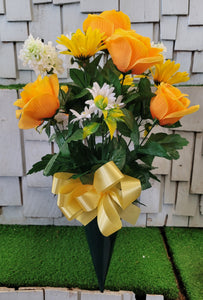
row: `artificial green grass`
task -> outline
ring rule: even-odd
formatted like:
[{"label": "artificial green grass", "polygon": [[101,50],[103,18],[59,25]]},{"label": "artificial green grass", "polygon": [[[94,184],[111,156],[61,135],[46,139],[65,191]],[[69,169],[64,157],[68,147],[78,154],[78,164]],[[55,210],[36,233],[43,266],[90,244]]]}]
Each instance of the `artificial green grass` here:
[{"label": "artificial green grass", "polygon": [[182,228],[165,228],[165,232],[168,242],[171,254],[172,254],[173,260],[177,269],[187,296],[187,299],[192,300],[198,300],[203,299],[203,261],[202,257],[203,251],[203,233],[201,229],[189,228],[186,229]]},{"label": "artificial green grass", "polygon": [[[0,225],[0,285],[9,287],[34,286],[78,287],[82,289],[98,289],[97,281],[86,240],[84,227],[65,227],[43,226],[18,226]],[[130,290],[141,296],[147,294],[161,294],[165,296],[165,299],[176,299],[178,294],[175,278],[163,244],[162,237],[158,228],[123,228],[118,234],[109,270],[106,281],[105,288],[112,290]]]}]

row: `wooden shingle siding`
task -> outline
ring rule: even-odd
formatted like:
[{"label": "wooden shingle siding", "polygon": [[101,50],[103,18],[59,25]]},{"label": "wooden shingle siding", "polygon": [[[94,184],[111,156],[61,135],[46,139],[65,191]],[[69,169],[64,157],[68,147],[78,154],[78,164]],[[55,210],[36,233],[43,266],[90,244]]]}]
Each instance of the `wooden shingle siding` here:
[{"label": "wooden shingle siding", "polygon": [[[141,205],[141,214],[135,226],[180,226],[203,227],[203,95],[203,33],[202,0],[154,0],[127,0],[34,0],[30,1],[24,0],[0,0],[0,84],[27,83],[36,79],[36,75],[18,59],[19,53],[25,39],[31,34],[36,38],[42,38],[46,42],[51,41],[56,45],[56,39],[61,33],[68,34],[82,27],[82,23],[89,13],[99,13],[104,10],[119,9],[130,16],[132,28],[142,35],[147,36],[154,42],[162,41],[167,48],[166,59],[172,59],[181,64],[179,71],[187,71],[191,79],[179,88],[183,93],[188,94],[192,105],[200,104],[200,110],[194,114],[186,116],[181,120],[182,127],[171,130],[163,129],[163,132],[179,133],[189,141],[189,145],[180,151],[180,158],[174,162],[156,157],[153,164],[157,168],[152,172],[157,175],[161,182],[152,181],[152,189],[143,192],[139,200],[147,206]],[[30,169],[33,163],[46,153],[51,153],[51,147],[45,134],[38,134],[34,129],[22,132],[18,128],[13,103],[20,95],[20,91],[0,89],[0,143],[0,224],[35,224],[46,225],[50,224],[67,226],[72,225],[81,225],[76,221],[68,221],[61,213],[56,204],[56,197],[51,194],[51,178],[44,177],[42,173],[26,176],[26,172]],[[70,61],[69,56],[62,56],[68,66],[64,73],[59,76],[61,82],[66,82]],[[132,226],[124,221],[123,226]],[[129,300],[122,295],[122,299]],[[58,147],[54,145],[56,152]],[[53,293],[48,291],[47,295]]]}]

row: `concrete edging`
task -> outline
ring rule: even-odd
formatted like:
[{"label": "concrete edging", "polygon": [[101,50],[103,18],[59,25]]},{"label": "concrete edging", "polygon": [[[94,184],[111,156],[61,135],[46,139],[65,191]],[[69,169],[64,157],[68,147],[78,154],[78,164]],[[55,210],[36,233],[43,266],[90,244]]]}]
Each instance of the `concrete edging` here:
[{"label": "concrete edging", "polygon": [[[119,291],[117,292],[105,290],[104,293],[97,291],[93,291],[77,289],[58,288],[46,287],[21,287],[17,290],[13,289],[15,288],[0,287],[0,300],[59,300],[136,300],[136,296],[133,292],[129,291]],[[146,294],[146,300],[164,300],[164,297],[161,295],[150,295]]]}]

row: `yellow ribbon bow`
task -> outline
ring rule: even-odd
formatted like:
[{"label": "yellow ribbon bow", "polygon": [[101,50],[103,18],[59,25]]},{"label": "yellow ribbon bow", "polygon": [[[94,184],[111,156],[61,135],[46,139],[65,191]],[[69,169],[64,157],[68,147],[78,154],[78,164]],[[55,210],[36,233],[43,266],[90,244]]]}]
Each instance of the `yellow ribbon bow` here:
[{"label": "yellow ribbon bow", "polygon": [[95,171],[93,184],[82,184],[80,179],[73,179],[70,177],[74,174],[68,173],[55,173],[54,175],[52,187],[52,193],[58,194],[57,204],[65,216],[69,220],[76,219],[84,225],[86,225],[97,216],[98,227],[104,236],[108,236],[117,231],[122,227],[121,218],[134,225],[139,217],[140,212],[140,208],[131,203],[139,197],[141,190],[141,185],[139,180],[135,178],[122,174],[112,160]]}]

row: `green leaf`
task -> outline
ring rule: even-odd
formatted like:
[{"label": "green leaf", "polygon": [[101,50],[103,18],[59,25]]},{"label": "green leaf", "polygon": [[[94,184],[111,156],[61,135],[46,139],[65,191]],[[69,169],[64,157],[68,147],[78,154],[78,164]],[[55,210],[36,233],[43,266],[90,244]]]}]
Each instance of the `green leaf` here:
[{"label": "green leaf", "polygon": [[44,156],[40,159],[42,160],[34,164],[30,170],[28,171],[27,175],[35,173],[45,169],[46,166],[51,159],[52,159],[53,155],[54,154],[48,154]]},{"label": "green leaf", "polygon": [[148,140],[148,141],[144,146],[140,146],[137,151],[138,153],[150,155],[154,156],[163,157],[168,158],[166,159],[171,159],[169,155],[168,155],[166,150],[158,143],[150,140]]},{"label": "green leaf", "polygon": [[118,130],[123,136],[130,137],[131,133],[131,131],[124,122],[118,122],[117,127]]},{"label": "green leaf", "polygon": [[88,136],[94,133],[99,129],[100,125],[100,124],[96,122],[93,122],[83,128],[83,139],[84,139]]},{"label": "green leaf", "polygon": [[59,153],[53,155],[52,157],[49,161],[45,168],[43,173],[45,176],[49,176],[50,175],[54,173],[52,172],[51,172],[53,168],[54,164],[56,160],[59,155],[60,151]]},{"label": "green leaf", "polygon": [[90,83],[91,78],[90,77],[88,74],[88,73],[81,71],[83,70],[76,69],[72,68],[74,69],[70,69],[70,76],[71,78],[74,82],[76,84],[80,87],[82,88],[86,88]]},{"label": "green leaf", "polygon": [[138,125],[136,121],[134,121],[133,125],[133,129],[130,136],[132,140],[135,147],[137,147],[139,145],[140,137],[139,129]]},{"label": "green leaf", "polygon": [[169,135],[165,133],[159,133],[155,134],[152,134],[144,146],[140,147],[138,150],[139,153],[146,154],[163,157],[167,159],[177,159],[179,158],[179,154],[177,150],[181,149],[188,144],[188,141],[184,138],[183,138],[178,134],[169,134]]},{"label": "green leaf", "polygon": [[78,141],[83,139],[83,130],[82,129],[78,129],[67,139],[67,143],[70,143],[72,141]]},{"label": "green leaf", "polygon": [[133,130],[135,121],[134,118],[133,114],[128,110],[124,108],[123,110],[122,108],[122,112],[123,112],[125,116],[123,118],[125,123],[132,132]]},{"label": "green leaf", "polygon": [[124,167],[126,159],[126,153],[125,149],[121,148],[114,150],[111,157],[110,156],[110,160],[112,160],[121,171],[123,167]]}]

